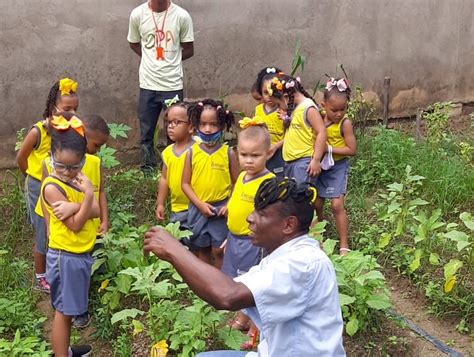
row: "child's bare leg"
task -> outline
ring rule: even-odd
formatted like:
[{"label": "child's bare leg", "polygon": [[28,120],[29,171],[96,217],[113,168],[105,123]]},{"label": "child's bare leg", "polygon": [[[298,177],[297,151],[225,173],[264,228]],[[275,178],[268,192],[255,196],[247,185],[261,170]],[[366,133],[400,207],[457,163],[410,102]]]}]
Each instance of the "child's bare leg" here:
[{"label": "child's bare leg", "polygon": [[323,210],[325,199],[318,196],[314,205],[316,212],[319,223],[320,222],[324,219],[323,214]]},{"label": "child's bare leg", "polygon": [[221,269],[223,262],[224,253],[224,249],[212,247],[212,255],[214,262],[213,264],[217,269]]},{"label": "child's bare leg", "polygon": [[[339,247],[347,249],[348,247],[348,220],[345,208],[344,207],[344,195],[339,196],[341,197],[331,199],[331,203],[332,209],[335,220],[336,226],[337,231],[339,236],[340,242]],[[343,256],[348,251],[341,251]]]},{"label": "child's bare leg", "polygon": [[44,274],[46,270],[46,257],[45,255],[40,253],[36,250],[36,245],[33,249],[34,263],[35,269],[35,273],[38,274]]},{"label": "child's bare leg", "polygon": [[70,341],[71,317],[65,315],[58,311],[55,311],[55,315],[52,328],[51,337],[51,341],[53,352],[56,357],[67,357]]},{"label": "child's bare leg", "polygon": [[249,317],[244,314],[240,311],[239,310],[236,314],[231,326],[230,325],[231,328],[243,331],[248,329],[249,327],[249,321],[250,321]]},{"label": "child's bare leg", "polygon": [[198,251],[197,255],[199,259],[209,264],[211,264],[212,260],[212,256],[211,247],[208,247],[204,248],[200,248]]}]

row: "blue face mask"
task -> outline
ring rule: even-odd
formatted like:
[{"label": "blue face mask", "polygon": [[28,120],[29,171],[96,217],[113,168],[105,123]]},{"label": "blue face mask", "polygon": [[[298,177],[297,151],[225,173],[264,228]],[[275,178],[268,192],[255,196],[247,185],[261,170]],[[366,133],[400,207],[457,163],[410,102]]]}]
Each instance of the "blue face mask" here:
[{"label": "blue face mask", "polygon": [[212,146],[216,145],[221,139],[223,135],[223,131],[219,131],[215,133],[211,134],[206,134],[198,130],[197,133],[199,137],[202,141],[204,143],[207,145]]}]

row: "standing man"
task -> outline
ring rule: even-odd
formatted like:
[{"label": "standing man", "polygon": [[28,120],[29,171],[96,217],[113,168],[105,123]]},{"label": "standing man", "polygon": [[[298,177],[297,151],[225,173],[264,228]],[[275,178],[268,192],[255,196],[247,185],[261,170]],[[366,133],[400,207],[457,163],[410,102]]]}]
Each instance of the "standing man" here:
[{"label": "standing man", "polygon": [[[247,218],[251,232],[250,237],[254,245],[264,248],[270,254],[258,265],[253,267],[246,273],[233,280],[214,267],[201,261],[164,230],[156,227],[152,228],[145,234],[144,253],[152,252],[160,258],[170,262],[188,285],[197,295],[218,309],[237,311],[241,309],[255,322],[263,337],[258,347],[258,357],[288,356],[297,357],[320,356],[328,357],[345,356],[342,340],[343,322],[339,303],[337,282],[333,265],[314,239],[310,238],[307,234],[314,215],[312,203],[316,197],[316,188],[305,183],[297,185],[294,179],[282,179],[272,178],[262,182],[255,196],[255,209]],[[197,356],[222,357],[243,357],[247,352],[214,351],[201,354]],[[257,355],[249,353],[247,357]]]},{"label": "standing man", "polygon": [[141,168],[145,172],[153,171],[158,166],[153,141],[159,115],[164,106],[165,101],[178,96],[179,100],[183,100],[183,74],[182,61],[192,57],[194,53],[193,43],[194,39],[192,19],[187,11],[168,0],[147,0],[149,1],[137,7],[131,12],[127,39],[132,50],[141,58],[139,72],[140,95],[139,93],[138,115],[140,123]]}]

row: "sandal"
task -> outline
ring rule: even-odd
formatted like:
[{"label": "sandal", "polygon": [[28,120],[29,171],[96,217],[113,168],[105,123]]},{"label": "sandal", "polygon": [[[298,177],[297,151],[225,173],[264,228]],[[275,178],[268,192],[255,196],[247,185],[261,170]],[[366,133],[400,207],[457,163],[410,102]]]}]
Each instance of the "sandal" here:
[{"label": "sandal", "polygon": [[240,349],[246,351],[250,351],[255,349],[257,344],[258,331],[255,331],[251,333],[247,333],[247,336],[251,338],[245,342],[241,344]]}]

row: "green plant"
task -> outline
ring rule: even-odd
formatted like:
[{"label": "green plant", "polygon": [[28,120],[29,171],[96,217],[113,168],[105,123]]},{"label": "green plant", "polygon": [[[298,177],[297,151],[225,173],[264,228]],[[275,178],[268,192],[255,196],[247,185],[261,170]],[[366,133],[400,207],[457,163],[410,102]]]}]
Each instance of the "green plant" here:
[{"label": "green plant", "polygon": [[[104,144],[99,150],[96,154],[101,159],[101,163],[104,168],[109,169],[117,166],[121,163],[116,159],[115,154],[117,150],[108,146]],[[110,132],[110,136],[115,139],[120,138],[118,137],[124,138],[128,138],[127,132],[132,128],[124,124],[109,123],[108,125]]]},{"label": "green plant", "polygon": [[20,357],[24,356],[47,357],[51,355],[48,343],[44,341],[42,341],[37,337],[22,337],[20,332],[21,331],[17,330],[14,337],[12,341],[7,340],[3,338],[0,339],[0,355],[7,357]]},{"label": "green plant", "polygon": [[15,151],[17,151],[20,149],[26,135],[26,128],[21,128],[16,132],[16,136]]},{"label": "green plant", "polygon": [[306,62],[306,58],[301,53],[301,42],[298,38],[295,48],[295,51],[293,56],[291,69],[290,74],[290,76],[294,76],[296,72],[297,72],[299,68],[302,74],[303,73]]},{"label": "green plant", "polygon": [[437,142],[443,139],[447,139],[448,137],[446,130],[449,119],[449,114],[453,106],[451,102],[446,102],[440,103],[438,102],[431,105],[427,111],[422,112],[422,118],[426,121],[427,131],[427,139],[431,142]]},{"label": "green plant", "polygon": [[348,107],[346,113],[347,118],[349,118],[355,126],[362,128],[362,133],[364,133],[368,122],[377,120],[377,112],[375,106],[371,103],[366,101],[363,94],[361,87],[359,85],[355,85],[352,89],[351,99],[349,102]]}]

